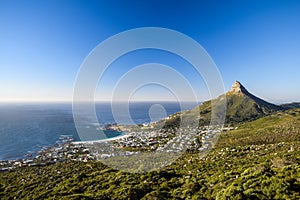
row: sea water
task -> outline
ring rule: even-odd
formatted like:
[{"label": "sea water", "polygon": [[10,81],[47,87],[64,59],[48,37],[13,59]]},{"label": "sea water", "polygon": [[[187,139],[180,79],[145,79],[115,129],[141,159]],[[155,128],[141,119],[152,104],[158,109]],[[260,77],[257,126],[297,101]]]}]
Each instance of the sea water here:
[{"label": "sea water", "polygon": [[[77,133],[73,119],[72,108],[72,103],[23,103],[2,103],[0,106],[0,160],[7,160],[23,158],[26,154],[40,150],[41,148],[55,144],[59,139],[61,135],[71,135],[75,141],[79,141],[80,139]],[[154,121],[171,114],[184,110],[190,109],[197,105],[197,103],[188,102],[184,102],[180,104],[177,102],[139,102],[123,103],[113,104],[114,108],[113,110],[110,102],[102,102],[95,105],[98,119],[98,122],[89,121],[89,116],[83,116],[83,120],[86,119],[86,129],[96,129],[106,124],[116,123],[116,119],[119,124],[136,124],[147,123]],[[111,131],[105,131],[106,136],[110,138],[118,136],[123,133],[109,130]],[[124,108],[129,108],[130,116],[126,113]],[[153,108],[157,108],[152,113]]]}]

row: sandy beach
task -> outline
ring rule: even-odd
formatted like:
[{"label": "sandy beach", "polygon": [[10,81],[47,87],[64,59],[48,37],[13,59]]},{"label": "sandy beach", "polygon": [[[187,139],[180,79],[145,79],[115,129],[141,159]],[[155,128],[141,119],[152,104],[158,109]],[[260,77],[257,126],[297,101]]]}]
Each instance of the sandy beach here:
[{"label": "sandy beach", "polygon": [[100,143],[110,141],[122,139],[131,136],[127,133],[126,133],[122,134],[122,135],[111,138],[107,138],[99,140],[87,141],[77,141],[71,143],[75,144],[87,144]]}]

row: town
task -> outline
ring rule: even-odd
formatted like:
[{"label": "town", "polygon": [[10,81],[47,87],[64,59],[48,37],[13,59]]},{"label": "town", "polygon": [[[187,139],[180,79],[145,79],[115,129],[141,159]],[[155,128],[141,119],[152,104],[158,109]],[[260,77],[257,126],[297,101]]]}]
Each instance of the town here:
[{"label": "town", "polygon": [[80,142],[74,141],[73,137],[69,135],[62,135],[59,140],[55,145],[43,148],[35,154],[30,154],[21,159],[13,160],[0,161],[0,171],[12,170],[18,167],[42,166],[52,164],[57,162],[74,161],[86,162],[90,160],[95,160],[104,159],[117,156],[129,156],[141,153],[146,151],[167,152],[182,152],[187,150],[206,151],[212,148],[213,141],[221,131],[233,130],[233,127],[228,127],[211,129],[209,126],[204,126],[200,128],[189,127],[181,128],[155,130],[151,124],[145,125],[139,130],[136,129],[114,140],[87,142]]}]

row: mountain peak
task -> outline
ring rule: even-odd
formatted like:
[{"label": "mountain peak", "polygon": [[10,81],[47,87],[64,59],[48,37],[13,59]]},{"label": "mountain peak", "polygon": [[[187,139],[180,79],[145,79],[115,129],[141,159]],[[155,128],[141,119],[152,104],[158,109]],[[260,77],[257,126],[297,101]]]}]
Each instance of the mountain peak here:
[{"label": "mountain peak", "polygon": [[244,86],[238,81],[235,81],[232,86],[230,90],[229,89],[228,93],[233,94],[247,94],[248,92]]}]

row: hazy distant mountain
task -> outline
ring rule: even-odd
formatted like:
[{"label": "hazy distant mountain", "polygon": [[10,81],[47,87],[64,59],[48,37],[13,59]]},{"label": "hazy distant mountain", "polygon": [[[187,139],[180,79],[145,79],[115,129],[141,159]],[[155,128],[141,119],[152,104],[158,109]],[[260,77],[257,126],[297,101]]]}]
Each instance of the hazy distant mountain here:
[{"label": "hazy distant mountain", "polygon": [[300,102],[292,102],[294,103],[280,104],[282,105],[279,105],[285,109],[287,109],[300,108]]}]

